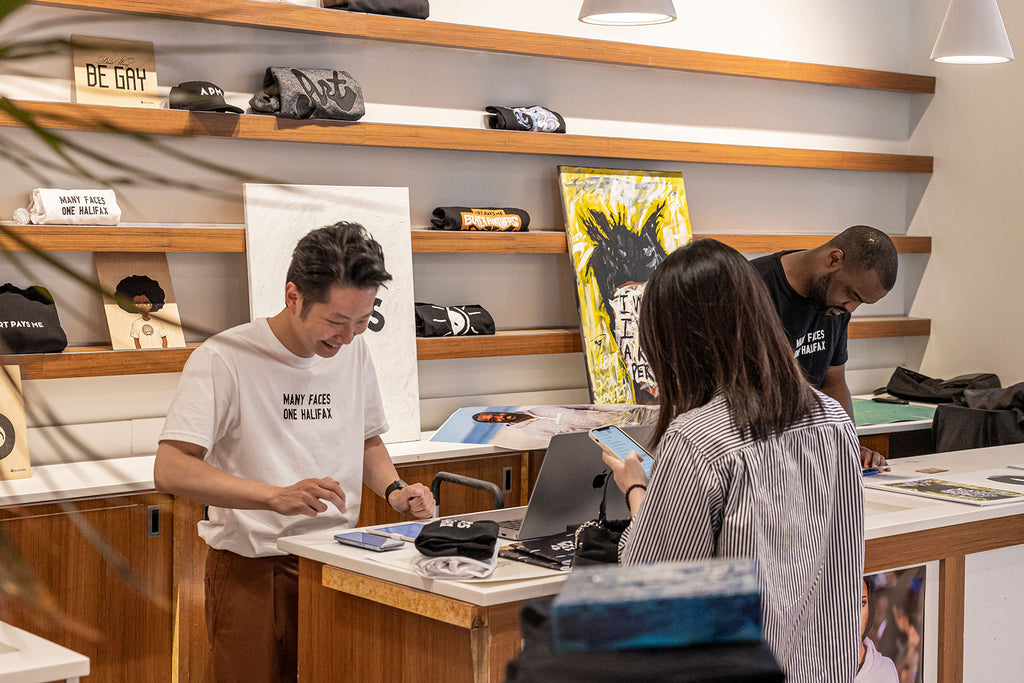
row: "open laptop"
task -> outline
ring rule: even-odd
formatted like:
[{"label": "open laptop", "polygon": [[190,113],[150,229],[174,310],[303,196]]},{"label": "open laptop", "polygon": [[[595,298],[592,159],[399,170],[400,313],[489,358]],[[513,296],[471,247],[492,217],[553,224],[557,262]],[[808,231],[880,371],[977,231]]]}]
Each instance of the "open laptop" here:
[{"label": "open laptop", "polygon": [[[554,435],[551,439],[526,509],[520,507],[472,514],[475,519],[491,519],[499,523],[499,537],[513,540],[533,538],[564,532],[567,528],[597,518],[604,490],[602,474],[608,470],[601,457],[601,450],[585,432]],[[607,515],[609,519],[629,518],[629,512],[614,482],[610,481],[607,502]],[[625,427],[626,432],[641,444],[645,444],[653,430],[653,426]]]}]

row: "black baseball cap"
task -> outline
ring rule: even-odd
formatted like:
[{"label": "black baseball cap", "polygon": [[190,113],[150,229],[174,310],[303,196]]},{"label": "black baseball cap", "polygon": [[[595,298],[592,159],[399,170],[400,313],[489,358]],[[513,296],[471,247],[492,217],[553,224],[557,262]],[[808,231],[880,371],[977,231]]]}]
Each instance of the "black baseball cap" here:
[{"label": "black baseball cap", "polygon": [[241,108],[227,104],[223,96],[224,90],[212,83],[204,81],[190,81],[181,83],[171,88],[169,102],[169,108],[194,111],[229,112],[240,114],[244,113]]}]

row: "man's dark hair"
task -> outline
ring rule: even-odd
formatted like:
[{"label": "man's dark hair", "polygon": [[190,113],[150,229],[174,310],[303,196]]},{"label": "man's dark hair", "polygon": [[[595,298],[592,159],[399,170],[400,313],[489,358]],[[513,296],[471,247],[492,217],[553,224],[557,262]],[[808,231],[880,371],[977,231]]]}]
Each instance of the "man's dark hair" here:
[{"label": "man's dark hair", "polygon": [[645,287],[639,314],[639,341],[658,386],[660,409],[651,444],[656,446],[675,417],[709,402],[718,389],[724,393],[739,430],[758,440],[784,430],[816,406],[817,398],[798,365],[762,279],[741,253],[713,239],[699,239],[674,251],[658,266]]},{"label": "man's dark hair", "polygon": [[393,278],[385,268],[383,251],[379,243],[374,240],[362,225],[355,223],[339,222],[334,224],[313,230],[300,239],[294,250],[287,274],[287,281],[294,283],[303,299],[301,315],[305,315],[312,303],[326,303],[334,286],[351,287],[361,289],[376,289]]},{"label": "man's dark hair", "polygon": [[841,249],[844,254],[844,267],[851,266],[855,269],[873,271],[878,274],[881,284],[887,291],[892,289],[896,281],[898,268],[898,256],[896,248],[891,239],[886,233],[869,226],[857,225],[848,228],[828,241],[824,247]]},{"label": "man's dark hair", "polygon": [[152,304],[151,313],[158,312],[165,304],[165,292],[156,280],[144,275],[132,275],[124,278],[117,285],[114,294],[115,301],[122,310],[131,313],[138,313],[133,300],[136,296],[146,296]]}]

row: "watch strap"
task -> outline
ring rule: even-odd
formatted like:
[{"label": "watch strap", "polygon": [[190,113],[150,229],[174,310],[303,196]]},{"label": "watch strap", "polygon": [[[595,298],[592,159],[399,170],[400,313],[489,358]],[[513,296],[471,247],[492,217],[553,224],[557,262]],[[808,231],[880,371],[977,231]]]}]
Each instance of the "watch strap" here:
[{"label": "watch strap", "polygon": [[389,497],[394,491],[399,490],[408,486],[408,484],[399,478],[394,481],[387,486],[384,493],[384,500],[390,504]]}]

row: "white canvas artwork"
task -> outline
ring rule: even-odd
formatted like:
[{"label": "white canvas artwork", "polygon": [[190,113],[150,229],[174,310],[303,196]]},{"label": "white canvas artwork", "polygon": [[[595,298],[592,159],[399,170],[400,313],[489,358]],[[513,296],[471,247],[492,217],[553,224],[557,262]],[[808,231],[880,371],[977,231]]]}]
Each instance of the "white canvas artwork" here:
[{"label": "white canvas artwork", "polygon": [[376,311],[384,322],[379,331],[368,330],[364,334],[376,367],[390,430],[382,436],[389,443],[420,439],[420,425],[408,187],[365,187],[251,184],[244,184],[244,195],[251,318],[273,316],[283,308],[285,282],[292,251],[298,240],[312,229],[342,221],[361,223],[382,246],[387,269],[395,278],[379,291]]}]

